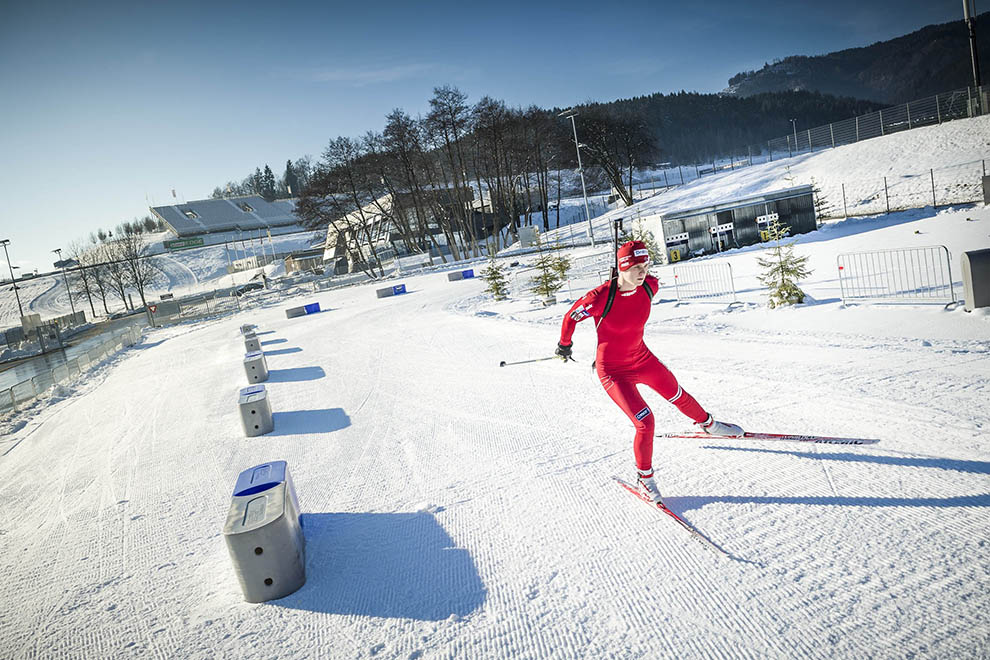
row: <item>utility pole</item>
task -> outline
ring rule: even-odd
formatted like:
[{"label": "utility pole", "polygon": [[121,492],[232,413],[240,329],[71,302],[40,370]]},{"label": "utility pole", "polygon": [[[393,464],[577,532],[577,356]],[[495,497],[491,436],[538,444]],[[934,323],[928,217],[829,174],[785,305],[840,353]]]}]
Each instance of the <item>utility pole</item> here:
[{"label": "utility pole", "polygon": [[23,320],[23,311],[17,290],[18,290],[14,276],[12,267],[7,249],[7,245],[10,243],[10,239],[0,239],[0,245],[3,246],[8,265],[9,270],[11,277],[11,281],[17,302],[20,316]]},{"label": "utility pole", "polygon": [[979,94],[981,84],[981,80],[978,55],[975,34],[974,19],[976,15],[975,6],[975,0],[963,0],[965,22],[966,22],[968,30],[972,63],[974,86]]},{"label": "utility pole", "polygon": [[574,139],[579,167],[579,171],[582,184],[582,188],[584,204],[588,226],[588,234],[593,248],[595,245],[594,237],[587,197],[585,180],[583,172],[583,167],[580,152],[580,145],[577,138],[575,118],[578,112],[571,110],[567,110],[557,115],[571,120]]},{"label": "utility pole", "polygon": [[58,258],[58,262],[54,265],[61,268],[66,289],[69,297],[70,306],[73,316],[75,313],[74,304],[72,299],[71,292],[67,278],[64,262],[61,254],[62,250],[58,248],[51,251],[57,254]]}]

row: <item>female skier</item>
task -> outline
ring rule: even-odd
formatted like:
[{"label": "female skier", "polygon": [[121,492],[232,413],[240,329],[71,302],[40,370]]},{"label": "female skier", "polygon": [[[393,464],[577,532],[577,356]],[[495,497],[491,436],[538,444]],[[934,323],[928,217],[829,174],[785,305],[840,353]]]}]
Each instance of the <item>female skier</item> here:
[{"label": "female skier", "polygon": [[605,283],[588,292],[573,305],[564,318],[556,354],[567,359],[572,354],[572,336],[577,323],[588,318],[595,318],[598,338],[595,365],[600,381],[606,392],[635,425],[634,452],[637,469],[637,487],[654,502],[661,498],[654,478],[652,463],[654,420],[651,410],[638,391],[637,384],[644,384],[653,389],[711,435],[741,436],[743,432],[739,426],[715,421],[690,394],[682,389],[672,373],[656,358],[643,341],[644,326],[649,316],[652,298],[659,285],[658,279],[647,274],[649,255],[645,244],[639,241],[631,241],[622,245],[617,251],[618,273],[617,280]]}]

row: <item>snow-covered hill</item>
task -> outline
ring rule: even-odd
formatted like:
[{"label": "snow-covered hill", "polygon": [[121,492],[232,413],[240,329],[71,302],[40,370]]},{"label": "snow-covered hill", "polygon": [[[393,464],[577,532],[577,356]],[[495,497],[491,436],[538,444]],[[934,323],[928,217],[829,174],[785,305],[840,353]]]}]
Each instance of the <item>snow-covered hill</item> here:
[{"label": "snow-covered hill", "polygon": [[[669,506],[732,555],[721,559],[613,484],[611,475],[631,476],[633,427],[606,396],[589,366],[596,338],[589,323],[575,334],[576,363],[547,362],[500,368],[497,363],[551,355],[568,301],[544,309],[521,292],[496,304],[476,279],[450,283],[442,272],[407,277],[408,294],[379,300],[371,284],[286,301],[285,306],[318,301],[323,313],[289,320],[279,307],[149,332],[140,345],[4,423],[1,448],[0,570],[6,577],[0,602],[0,647],[5,657],[468,658],[740,658],[983,657],[990,646],[989,548],[990,315],[936,306],[843,305],[836,297],[835,254],[874,247],[947,244],[953,252],[990,247],[990,209],[981,207],[923,210],[838,222],[798,238],[797,253],[808,255],[814,274],[803,284],[812,304],[767,310],[755,278],[757,247],[730,251],[704,261],[732,262],[742,305],[672,304],[669,266],[654,269],[664,286],[653,309],[645,340],[691,393],[717,416],[755,430],[879,438],[879,445],[840,447],[725,439],[657,441],[654,465]],[[291,597],[256,606],[243,602],[221,534],[234,481],[240,470],[273,459],[287,459],[304,516],[308,583]],[[268,362],[276,431],[258,438],[243,438],[236,406],[237,390],[245,385],[239,324],[258,323]],[[688,428],[691,424],[657,395],[644,390],[661,432]]]}]

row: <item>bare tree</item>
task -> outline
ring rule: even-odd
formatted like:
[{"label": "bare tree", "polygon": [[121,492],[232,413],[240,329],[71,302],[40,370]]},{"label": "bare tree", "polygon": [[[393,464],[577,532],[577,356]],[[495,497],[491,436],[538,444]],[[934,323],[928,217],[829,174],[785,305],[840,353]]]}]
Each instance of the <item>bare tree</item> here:
[{"label": "bare tree", "polygon": [[95,318],[96,314],[93,299],[93,295],[98,293],[95,280],[95,274],[86,265],[85,247],[82,241],[76,240],[69,244],[67,252],[68,256],[79,265],[71,270],[73,276],[72,281],[77,284],[77,291],[81,290],[86,296],[91,308],[91,318]]},{"label": "bare tree", "polygon": [[131,309],[126,295],[126,287],[128,283],[128,274],[123,262],[122,253],[119,243],[120,239],[114,239],[112,233],[109,231],[107,240],[101,243],[99,247],[102,265],[111,289],[122,301],[126,309]]},{"label": "bare tree", "polygon": [[[581,135],[585,152],[589,155],[591,163],[600,167],[613,188],[627,206],[633,204],[631,175],[633,167],[637,164],[646,161],[655,148],[654,139],[642,120],[630,117],[618,117],[607,108],[600,106],[592,106],[582,109]],[[623,168],[628,168],[629,180],[628,189],[623,177]]]},{"label": "bare tree", "polygon": [[122,260],[130,284],[137,289],[143,306],[147,306],[145,291],[159,276],[161,272],[150,256],[144,253],[146,247],[145,242],[139,233],[132,232],[117,240],[117,253]]}]

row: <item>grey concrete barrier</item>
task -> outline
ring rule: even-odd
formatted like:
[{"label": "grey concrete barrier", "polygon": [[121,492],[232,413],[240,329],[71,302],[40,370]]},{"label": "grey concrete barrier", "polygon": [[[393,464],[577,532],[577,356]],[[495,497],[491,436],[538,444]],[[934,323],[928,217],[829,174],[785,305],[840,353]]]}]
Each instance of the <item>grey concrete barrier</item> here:
[{"label": "grey concrete barrier", "polygon": [[244,340],[245,352],[249,353],[263,350],[261,348],[260,341],[253,332],[249,334],[244,336]]},{"label": "grey concrete barrier", "polygon": [[254,385],[240,390],[238,403],[244,432],[246,436],[253,437],[267,434],[274,430],[274,422],[267,391],[264,385]]},{"label": "grey concrete barrier", "polygon": [[240,473],[236,482],[223,532],[234,570],[246,601],[254,603],[281,598],[293,593],[305,584],[305,540],[302,530],[298,500],[285,461],[275,461],[250,468]]},{"label": "grey concrete barrier", "polygon": [[319,303],[311,303],[303,306],[286,309],[285,312],[287,318],[293,318],[310,314],[318,313],[321,311]]},{"label": "grey concrete barrier", "polygon": [[458,281],[460,280],[474,278],[475,276],[473,269],[466,269],[468,270],[458,271],[448,273],[448,281]]},{"label": "grey concrete barrier", "polygon": [[376,290],[376,294],[377,298],[383,298],[407,293],[405,284],[399,284],[393,286]]},{"label": "grey concrete barrier", "polygon": [[248,383],[252,384],[267,381],[269,377],[269,373],[265,356],[262,351],[255,351],[246,354],[243,361]]},{"label": "grey concrete barrier", "polygon": [[983,307],[990,307],[990,248],[964,252],[961,258],[965,299],[965,310],[970,311]]}]

